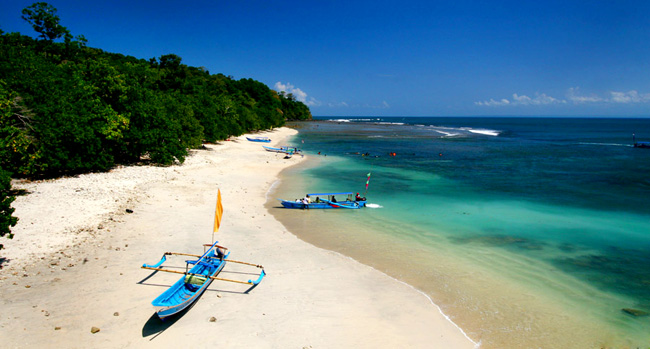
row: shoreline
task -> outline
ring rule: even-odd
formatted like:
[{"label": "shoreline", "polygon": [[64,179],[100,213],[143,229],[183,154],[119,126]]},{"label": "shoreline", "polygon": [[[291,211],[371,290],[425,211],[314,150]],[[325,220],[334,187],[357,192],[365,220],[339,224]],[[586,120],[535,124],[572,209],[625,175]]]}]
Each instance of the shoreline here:
[{"label": "shoreline", "polygon": [[[411,286],[340,254],[319,248],[300,240],[269,214],[264,204],[281,170],[299,162],[302,158],[285,159],[262,150],[260,145],[245,141],[245,135],[193,152],[184,165],[165,168],[137,167],[58,180],[17,184],[16,189],[24,188],[32,193],[14,201],[15,215],[21,219],[16,227],[14,240],[7,240],[1,257],[9,259],[0,272],[2,315],[0,322],[6,347],[24,347],[46,344],[57,347],[108,347],[155,347],[183,344],[210,330],[222,334],[204,342],[236,347],[355,346],[475,347],[473,343],[439,311],[433,311],[431,298],[415,297],[419,292]],[[232,251],[234,259],[263,264],[269,275],[249,294],[239,285],[215,282],[186,314],[170,322],[158,322],[150,302],[176,280],[176,276],[154,274],[138,269],[142,263],[157,260],[164,251],[196,253],[210,237],[217,187],[221,188],[224,210],[222,225],[215,238]],[[260,134],[271,137],[276,145],[298,132],[287,127]],[[229,266],[228,278],[246,277],[253,271]],[[89,331],[94,325],[101,331],[93,334]]]},{"label": "shoreline", "polygon": [[[447,315],[483,347],[490,348],[538,346],[542,347],[565,346],[598,347],[637,346],[647,342],[647,322],[624,313],[620,310],[635,302],[622,295],[607,292],[577,277],[561,273],[559,267],[550,262],[554,256],[572,256],[551,241],[543,248],[534,251],[506,240],[516,241],[522,234],[512,229],[502,238],[499,230],[487,230],[496,222],[486,215],[481,221],[480,210],[508,208],[505,214],[533,212],[558,212],[553,217],[564,218],[560,211],[547,210],[553,206],[502,204],[509,202],[496,200],[494,206],[489,205],[477,195],[448,200],[456,195],[453,182],[420,171],[388,165],[375,167],[369,203],[379,204],[372,208],[341,213],[335,210],[312,210],[299,214],[287,214],[287,210],[274,210],[276,217],[300,238],[322,248],[339,252],[407,283],[431,296]],[[305,192],[359,191],[372,162],[354,157],[368,146],[364,137],[357,141],[356,136],[366,131],[362,127],[324,122],[301,130],[300,138],[304,139],[306,150],[313,154],[323,152],[327,157],[312,156],[315,166],[305,166],[283,171],[287,183],[276,190],[286,199],[303,196]],[[415,202],[424,202],[429,194],[433,200],[428,210],[417,210]],[[409,196],[392,195],[395,190],[410,185],[419,190],[409,190]],[[464,203],[468,200],[477,199],[473,210],[468,211]],[[534,230],[529,241],[539,241]],[[446,200],[435,200],[439,191]],[[453,218],[464,225],[454,226]],[[400,134],[400,126],[396,126],[394,132]],[[575,252],[584,253],[580,247]],[[473,216],[464,216],[469,211]]]}]

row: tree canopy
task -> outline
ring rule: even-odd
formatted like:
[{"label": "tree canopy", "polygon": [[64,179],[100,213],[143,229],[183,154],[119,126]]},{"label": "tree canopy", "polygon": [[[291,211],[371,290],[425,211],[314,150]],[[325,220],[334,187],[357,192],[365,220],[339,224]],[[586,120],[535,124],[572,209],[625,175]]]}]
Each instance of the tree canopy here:
[{"label": "tree canopy", "polygon": [[22,18],[31,24],[35,31],[39,33],[42,38],[46,40],[52,41],[61,37],[68,33],[67,29],[59,24],[60,19],[56,14],[58,10],[51,5],[44,2],[38,2],[29,6],[22,10]]}]

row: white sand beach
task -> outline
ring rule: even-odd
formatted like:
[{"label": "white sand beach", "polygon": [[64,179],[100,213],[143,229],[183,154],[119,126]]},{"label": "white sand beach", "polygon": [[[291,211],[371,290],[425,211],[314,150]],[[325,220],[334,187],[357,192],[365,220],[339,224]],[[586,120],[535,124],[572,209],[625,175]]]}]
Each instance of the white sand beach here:
[{"label": "white sand beach", "polygon": [[[426,296],[408,285],[343,255],[315,247],[296,238],[264,208],[267,193],[283,169],[301,162],[304,158],[295,155],[290,159],[263,150],[260,143],[248,142],[243,135],[217,144],[207,144],[203,150],[194,150],[183,165],[168,167],[142,166],[121,167],[109,172],[43,181],[14,181],[14,189],[25,189],[29,194],[18,197],[13,205],[20,220],[13,230],[16,238],[2,240],[0,280],[0,341],[4,348],[46,347],[50,348],[185,347],[266,348],[367,348],[371,347],[470,348],[477,346],[460,329],[447,319]],[[221,227],[215,238],[232,252],[229,258],[263,265],[268,275],[251,291],[247,285],[215,281],[191,309],[181,316],[161,323],[158,319],[150,302],[179,278],[179,274],[155,273],[139,268],[144,263],[156,263],[166,251],[201,254],[205,243],[211,243],[217,188],[221,189],[224,212]],[[219,277],[245,281],[255,277],[260,269],[229,263]],[[280,145],[297,131],[287,128],[281,128],[254,135],[271,137],[273,145]],[[165,265],[184,266],[185,257],[173,256]],[[90,333],[95,326],[100,332]]]}]

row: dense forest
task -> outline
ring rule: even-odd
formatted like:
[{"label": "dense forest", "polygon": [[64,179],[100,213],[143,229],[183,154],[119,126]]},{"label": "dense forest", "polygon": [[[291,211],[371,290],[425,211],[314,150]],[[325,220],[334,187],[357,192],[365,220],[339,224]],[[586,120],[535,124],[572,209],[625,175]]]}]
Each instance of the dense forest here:
[{"label": "dense forest", "polygon": [[49,178],[65,175],[108,170],[116,165],[147,161],[155,164],[166,165],[184,161],[189,149],[199,147],[205,142],[213,142],[252,131],[282,126],[286,120],[311,120],[309,108],[292,95],[274,91],[264,84],[251,78],[236,80],[230,76],[209,73],[205,68],[186,66],[176,54],[169,54],[147,60],[87,47],[87,40],[81,35],[74,37],[59,21],[56,9],[47,3],[38,2],[22,10],[22,16],[39,35],[37,39],[17,33],[6,33],[0,30],[0,236],[12,237],[10,229],[16,222],[12,207],[11,178]]}]

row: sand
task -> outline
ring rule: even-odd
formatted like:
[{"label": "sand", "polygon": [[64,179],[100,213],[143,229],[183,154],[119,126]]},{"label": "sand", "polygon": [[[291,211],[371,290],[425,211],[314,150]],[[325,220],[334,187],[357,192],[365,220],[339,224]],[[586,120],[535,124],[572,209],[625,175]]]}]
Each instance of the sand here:
[{"label": "sand", "polygon": [[[264,151],[259,143],[249,142],[242,136],[192,151],[184,164],[170,167],[141,166],[121,167],[108,172],[44,181],[14,181],[14,188],[29,192],[13,202],[19,222],[13,229],[14,240],[2,239],[6,247],[0,253],[3,268],[0,272],[0,341],[5,348],[42,346],[62,348],[170,347],[285,348],[394,347],[445,348],[469,348],[477,346],[462,331],[445,317],[430,299],[410,286],[343,255],[312,246],[295,237],[264,208],[268,193],[283,169],[305,160],[298,155],[286,160],[282,155]],[[218,187],[222,194],[224,212],[221,228],[214,238],[231,251],[230,259],[262,264],[268,276],[253,290],[246,285],[215,281],[191,309],[181,316],[161,322],[154,313],[150,302],[178,279],[178,274],[156,273],[139,268],[144,263],[155,263],[168,251],[199,254],[203,252],[202,244],[211,242],[214,212]],[[220,277],[245,281],[256,277],[259,268],[229,263]],[[279,145],[296,130],[281,128],[254,135],[273,138],[271,145]],[[173,256],[165,265],[184,266],[185,257]]]}]

